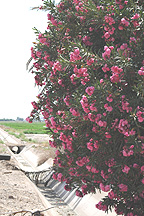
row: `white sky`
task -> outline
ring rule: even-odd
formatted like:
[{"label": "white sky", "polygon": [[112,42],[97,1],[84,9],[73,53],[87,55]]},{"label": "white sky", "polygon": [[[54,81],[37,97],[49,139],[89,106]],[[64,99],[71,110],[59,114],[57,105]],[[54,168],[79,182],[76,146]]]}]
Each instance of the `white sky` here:
[{"label": "white sky", "polygon": [[31,10],[32,7],[38,6],[42,4],[42,0],[8,0],[4,1],[1,1],[0,6],[0,118],[11,118],[15,119],[18,117],[26,118],[30,113],[32,109],[31,102],[35,100],[38,93],[38,88],[34,87],[34,76],[26,70],[26,64],[31,55],[30,47],[33,46],[32,42],[34,42],[36,37],[32,28],[36,27],[36,28],[42,32],[46,31],[47,25],[47,12],[44,12],[35,10]]}]

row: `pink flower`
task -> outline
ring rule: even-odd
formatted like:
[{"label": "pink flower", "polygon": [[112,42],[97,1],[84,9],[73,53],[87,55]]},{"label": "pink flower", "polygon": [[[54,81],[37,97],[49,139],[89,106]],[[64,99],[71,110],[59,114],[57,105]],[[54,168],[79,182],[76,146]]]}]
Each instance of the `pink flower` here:
[{"label": "pink flower", "polygon": [[133,155],[134,154],[133,150],[127,150],[125,149],[122,151],[123,155],[123,156],[127,157]]},{"label": "pink flower", "polygon": [[111,137],[111,135],[107,132],[105,132],[105,137],[108,139],[112,138]]},{"label": "pink flower", "polygon": [[144,199],[144,190],[139,194],[140,196],[141,197]]},{"label": "pink flower", "polygon": [[97,139],[95,142],[94,140],[94,146],[96,152],[99,148],[99,145]]},{"label": "pink flower", "polygon": [[134,216],[132,212],[131,212],[126,215],[128,216]]},{"label": "pink flower", "polygon": [[90,113],[88,113],[88,119],[89,117],[90,121],[95,122],[96,116],[94,114]]},{"label": "pink flower", "polygon": [[115,23],[114,19],[110,16],[105,16],[105,22],[109,24],[110,25],[115,24]]},{"label": "pink flower", "polygon": [[101,120],[97,123],[101,128],[103,126],[103,122]]},{"label": "pink flower", "polygon": [[54,70],[52,71],[57,71],[55,70],[60,71],[62,70],[62,67],[59,61],[56,61],[53,65],[52,69]]},{"label": "pink flower", "polygon": [[90,97],[93,93],[95,88],[92,86],[91,87],[87,87],[85,91]]},{"label": "pink flower", "polygon": [[93,146],[94,145],[90,142],[87,143],[87,148],[92,152],[94,150]]},{"label": "pink flower", "polygon": [[131,19],[137,19],[141,16],[140,15],[136,13]]},{"label": "pink flower", "polygon": [[76,196],[81,197],[83,197],[82,192],[78,190],[76,190],[75,194],[76,192]]},{"label": "pink flower", "polygon": [[94,58],[91,58],[87,60],[87,65],[89,65],[89,66],[93,64],[94,62]]},{"label": "pink flower", "polygon": [[90,37],[88,36],[84,36],[82,39],[83,43],[86,45],[91,46],[93,43],[89,41],[90,39]]},{"label": "pink flower", "polygon": [[125,28],[123,26],[119,25],[118,28],[119,30],[123,30]]},{"label": "pink flower", "polygon": [[69,185],[65,185],[64,188],[66,191],[71,191],[71,187]]},{"label": "pink flower", "polygon": [[99,173],[99,169],[98,171],[95,167],[92,167],[91,170],[92,173]]},{"label": "pink flower", "polygon": [[111,191],[108,193],[108,197],[111,199],[115,198],[115,195],[113,191]]},{"label": "pink flower", "polygon": [[95,29],[91,27],[89,29],[90,33],[91,32]]},{"label": "pink flower", "polygon": [[139,165],[135,163],[134,162],[133,167],[138,169],[139,167]]},{"label": "pink flower", "polygon": [[26,119],[27,122],[32,123],[32,121],[28,116]]},{"label": "pink flower", "polygon": [[119,5],[119,9],[123,9],[125,7],[123,5]]},{"label": "pink flower", "polygon": [[126,173],[127,175],[130,169],[126,164],[122,170],[122,172]]},{"label": "pink flower", "polygon": [[142,166],[141,167],[141,172],[144,172],[144,165]]},{"label": "pink flower", "polygon": [[142,184],[144,184],[144,178],[141,180]]},{"label": "pink flower", "polygon": [[109,71],[110,70],[108,66],[107,65],[106,63],[103,68],[102,66],[102,70],[105,72]]},{"label": "pink flower", "polygon": [[58,79],[58,84],[64,86],[62,82],[63,80],[62,79]]},{"label": "pink flower", "polygon": [[104,107],[108,112],[110,112],[114,109],[110,106],[107,105],[109,104],[105,104]]},{"label": "pink flower", "polygon": [[108,185],[104,186],[103,183],[100,183],[100,189],[105,192],[106,192],[110,191],[111,187],[112,186]]},{"label": "pink flower", "polygon": [[75,52],[71,52],[70,57],[70,61],[72,61],[73,62],[81,59],[79,48],[78,48],[73,51]]},{"label": "pink flower", "polygon": [[62,181],[62,177],[63,177],[62,173],[59,173],[57,176],[57,180],[61,182]]},{"label": "pink flower", "polygon": [[144,120],[144,118],[142,116],[144,113],[144,112],[139,111],[138,110],[136,114],[138,118],[139,123],[140,122],[143,122]]},{"label": "pink flower", "polygon": [[106,32],[104,35],[104,36],[107,40],[110,36],[109,32]]},{"label": "pink flower", "polygon": [[97,205],[96,203],[96,208],[100,210],[106,211],[108,207],[106,205],[102,205],[104,204],[100,201]]},{"label": "pink flower", "polygon": [[111,50],[115,47],[111,46],[111,47],[104,46],[104,48],[105,52],[101,54],[103,55],[102,56],[104,59],[105,60],[108,58],[110,58]]},{"label": "pink flower", "polygon": [[96,107],[95,106],[94,107],[95,103],[92,103],[90,106],[90,110],[98,112],[96,111],[98,111]]},{"label": "pink flower", "polygon": [[119,187],[121,192],[126,192],[128,189],[127,185],[121,184],[119,184],[118,187]]},{"label": "pink flower", "polygon": [[73,116],[80,116],[80,114],[76,109],[72,108],[70,108],[70,112],[71,112]]},{"label": "pink flower", "polygon": [[42,53],[38,51],[36,53],[37,57],[41,58],[41,55]]},{"label": "pink flower", "polygon": [[125,50],[128,46],[127,43],[123,43],[120,47],[121,50]]},{"label": "pink flower", "polygon": [[52,175],[53,179],[57,180],[57,175],[55,173]]},{"label": "pink flower", "polygon": [[127,27],[128,25],[129,27],[129,22],[124,18],[122,18],[121,21],[121,23]]},{"label": "pink flower", "polygon": [[141,67],[139,71],[138,72],[139,75],[144,75],[144,67]]},{"label": "pink flower", "polygon": [[110,78],[110,79],[112,83],[116,83],[120,82],[120,78],[118,74],[113,74]]},{"label": "pink flower", "polygon": [[112,66],[111,69],[112,72],[118,74],[122,72],[124,70],[122,69],[117,66]]},{"label": "pink flower", "polygon": [[112,102],[113,100],[111,93],[106,99],[107,101]]}]

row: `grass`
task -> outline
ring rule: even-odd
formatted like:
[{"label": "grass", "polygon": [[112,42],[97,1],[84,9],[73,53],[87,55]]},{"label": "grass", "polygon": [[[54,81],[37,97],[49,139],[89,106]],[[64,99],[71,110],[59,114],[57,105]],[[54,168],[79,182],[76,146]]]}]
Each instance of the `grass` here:
[{"label": "grass", "polygon": [[51,135],[51,132],[45,127],[45,123],[43,122],[35,122],[31,123],[25,122],[18,122],[14,121],[16,122],[0,122],[0,126],[4,126],[4,128],[2,128],[10,134],[23,141],[30,142],[36,143],[34,142],[36,141],[32,139],[28,139],[25,134],[47,134]]},{"label": "grass", "polygon": [[6,152],[6,148],[3,144],[5,143],[0,139],[0,153],[5,153]]},{"label": "grass", "polygon": [[4,144],[4,143],[0,138],[0,144]]},{"label": "grass", "polygon": [[25,122],[0,122],[0,125],[3,125],[7,127],[7,130],[11,129],[15,130],[20,133],[29,134],[48,134],[50,133],[45,127],[44,128],[45,124],[44,122],[36,122],[29,124],[31,123]]}]

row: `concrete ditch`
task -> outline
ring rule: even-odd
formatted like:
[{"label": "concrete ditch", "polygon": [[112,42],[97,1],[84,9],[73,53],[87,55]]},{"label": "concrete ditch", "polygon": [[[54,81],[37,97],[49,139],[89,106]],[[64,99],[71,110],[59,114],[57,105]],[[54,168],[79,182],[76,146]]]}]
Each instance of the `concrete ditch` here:
[{"label": "concrete ditch", "polygon": [[[43,181],[39,181],[37,184],[37,188],[38,188],[40,193],[43,195],[43,199],[50,204],[50,205],[55,207],[55,210],[52,211],[56,213],[52,215],[74,216],[76,215],[83,216],[116,216],[116,213],[114,212],[107,214],[95,208],[95,204],[99,202],[101,198],[108,194],[103,192],[102,193],[92,194],[86,195],[82,198],[77,197],[75,194],[75,190],[74,190],[70,192],[64,190],[65,182],[61,183],[51,178],[50,177],[50,173],[46,172],[43,176]],[[20,169],[24,170],[25,172],[29,172],[34,173],[42,171],[47,170],[53,165],[53,160],[54,159],[50,158],[39,165],[39,156],[35,154],[34,145],[19,146],[17,142],[13,141],[9,147],[9,151],[11,154],[15,159]]]},{"label": "concrete ditch", "polygon": [[[51,205],[58,206],[58,205],[63,206],[63,211],[65,211],[65,216],[66,215],[70,215],[89,216],[106,216],[107,214],[95,208],[95,204],[99,202],[101,198],[108,194],[103,192],[102,193],[92,194],[86,195],[82,198],[77,197],[75,194],[75,190],[74,190],[70,192],[64,190],[65,183],[63,181],[62,183],[57,181],[52,178],[50,178],[50,173],[45,173],[45,177],[43,174],[43,180],[38,182],[37,185],[40,191],[46,198],[51,204]],[[48,170],[53,164],[53,160],[54,159],[50,158],[44,162],[44,163],[39,166],[38,165],[39,158],[38,157],[35,153],[33,146],[26,146],[18,155],[30,164],[32,170],[28,169],[28,166],[23,167],[23,169],[31,171],[40,172],[38,171]],[[114,212],[112,212],[107,215],[111,216],[115,216],[117,214]],[[69,206],[68,210],[66,210],[67,208],[65,207],[65,210],[64,210],[64,206],[66,206],[67,205]],[[59,212],[61,216],[61,214],[63,213]],[[58,208],[57,211],[60,211]]]}]

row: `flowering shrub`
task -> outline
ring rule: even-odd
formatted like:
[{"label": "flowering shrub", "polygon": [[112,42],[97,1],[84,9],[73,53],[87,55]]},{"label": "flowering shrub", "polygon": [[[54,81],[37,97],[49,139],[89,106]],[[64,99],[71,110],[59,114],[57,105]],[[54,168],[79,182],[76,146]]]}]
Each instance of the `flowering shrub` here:
[{"label": "flowering shrub", "polygon": [[48,10],[48,29],[43,34],[36,30],[37,37],[37,41],[31,51],[32,57],[35,61],[31,72],[35,75],[36,84],[41,87],[41,92],[38,96],[38,101],[32,103],[34,107],[30,115],[27,119],[30,123],[42,113],[47,127],[53,132],[53,141],[50,141],[50,145],[56,148],[56,155],[53,168],[55,172],[52,178],[66,182],[65,189],[69,191],[76,187],[76,195],[81,197],[89,193],[96,193],[96,189],[108,192],[108,195],[96,204],[96,208],[107,212],[114,208],[117,215],[136,216],[140,216],[144,215],[144,110],[144,92],[143,88],[144,76],[144,25],[143,21],[144,17],[142,1],[130,0],[125,1],[121,0],[63,0],[56,6],[50,1],[44,0],[40,9]]}]

